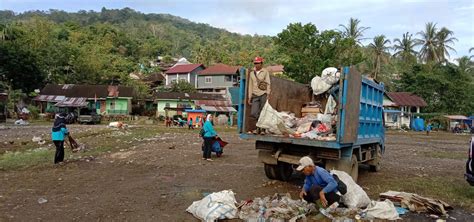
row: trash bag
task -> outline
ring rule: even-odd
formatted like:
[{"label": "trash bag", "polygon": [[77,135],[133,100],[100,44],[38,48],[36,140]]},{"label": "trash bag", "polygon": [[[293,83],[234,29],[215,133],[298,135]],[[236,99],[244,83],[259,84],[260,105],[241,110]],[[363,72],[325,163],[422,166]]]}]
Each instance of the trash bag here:
[{"label": "trash bag", "polygon": [[364,211],[367,213],[367,218],[372,218],[388,220],[396,220],[400,219],[397,210],[394,205],[390,200],[386,199],[385,201],[371,201],[371,202]]},{"label": "trash bag", "polygon": [[278,128],[278,124],[284,121],[276,110],[272,108],[268,101],[267,101],[261,111],[260,116],[256,125],[257,127],[265,129],[274,134],[282,134],[280,130]]},{"label": "trash bag", "polygon": [[215,141],[212,146],[212,152],[220,153],[222,152],[222,148],[219,142],[217,141]]},{"label": "trash bag", "polygon": [[331,86],[339,81],[340,74],[337,69],[338,68],[330,67],[323,70],[322,73],[321,77],[317,76],[314,77],[311,82],[311,86],[313,90],[313,94],[316,95],[322,94],[331,88]]},{"label": "trash bag", "polygon": [[333,97],[332,95],[329,95],[326,105],[324,114],[333,114],[334,112],[334,110],[336,106],[336,102]]},{"label": "trash bag", "polygon": [[345,172],[336,170],[329,171],[333,174],[337,175],[340,180],[345,184],[347,188],[347,192],[346,194],[342,196],[342,201],[347,207],[352,208],[364,208],[371,203],[371,201],[366,192],[356,183],[354,181],[350,175]]},{"label": "trash bag", "polygon": [[188,212],[194,215],[194,216],[202,221],[209,222],[213,222],[219,219],[232,219],[236,218],[238,211],[236,205],[235,206],[236,201],[234,193],[230,190],[222,190],[224,191],[216,192],[212,193],[203,198],[202,200],[193,202],[186,210]]}]

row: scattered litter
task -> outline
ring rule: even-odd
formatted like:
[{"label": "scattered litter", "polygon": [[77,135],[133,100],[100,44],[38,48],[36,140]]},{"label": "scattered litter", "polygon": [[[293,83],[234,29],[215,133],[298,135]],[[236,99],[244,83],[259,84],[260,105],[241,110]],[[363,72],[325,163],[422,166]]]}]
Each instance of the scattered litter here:
[{"label": "scattered litter", "polygon": [[13,123],[16,125],[29,125],[29,122],[27,121],[22,120],[24,119],[20,119],[18,120],[17,120]]},{"label": "scattered litter", "polygon": [[382,199],[388,199],[394,202],[401,203],[401,207],[408,208],[410,211],[420,213],[427,213],[439,215],[446,215],[448,210],[453,208],[448,204],[443,201],[435,199],[427,198],[411,193],[400,192],[394,191],[387,191],[389,192],[379,194]]},{"label": "scattered litter", "polygon": [[239,205],[240,210],[239,214],[239,218],[243,220],[250,221],[258,221],[256,220],[265,221],[278,221],[291,220],[296,221],[297,218],[304,218],[304,216],[312,212],[317,212],[315,205],[307,202],[303,200],[292,200],[290,194],[280,195],[281,194],[276,194],[271,197],[269,196],[262,198],[256,198],[252,200],[242,201]]},{"label": "scattered litter", "polygon": [[385,201],[371,201],[371,202],[364,211],[365,212],[367,213],[366,217],[369,218],[383,219],[390,220],[395,220],[400,219],[396,209],[394,205],[390,200],[386,199]]},{"label": "scattered litter", "polygon": [[236,218],[238,209],[235,205],[236,202],[234,193],[230,190],[224,190],[224,191],[212,193],[203,198],[202,200],[193,202],[191,206],[188,207],[186,211],[193,214],[197,218],[203,221],[209,222],[213,222],[219,219],[232,219]]},{"label": "scattered litter", "polygon": [[408,212],[410,211],[405,208],[400,207],[396,207],[397,212],[399,215],[403,215],[407,213]]},{"label": "scattered litter", "polygon": [[331,173],[337,175],[342,182],[347,185],[347,192],[346,194],[342,196],[342,201],[347,207],[352,208],[364,208],[371,203],[371,201],[366,192],[356,183],[354,181],[350,175],[343,171],[333,170],[331,170]]},{"label": "scattered litter", "polygon": [[32,142],[36,142],[35,143],[42,141],[40,140],[44,140],[40,137],[34,136],[33,135]]},{"label": "scattered litter", "polygon": [[38,203],[41,204],[47,203],[49,201],[45,198],[41,197],[38,199]]},{"label": "scattered litter", "polygon": [[128,128],[128,124],[126,124],[122,122],[110,122],[108,126],[110,128],[126,129]]}]

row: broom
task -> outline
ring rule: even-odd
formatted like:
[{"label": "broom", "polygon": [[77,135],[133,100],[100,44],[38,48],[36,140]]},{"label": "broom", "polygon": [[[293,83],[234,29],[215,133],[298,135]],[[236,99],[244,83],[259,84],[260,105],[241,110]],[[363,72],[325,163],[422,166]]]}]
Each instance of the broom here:
[{"label": "broom", "polygon": [[71,147],[72,152],[78,152],[76,151],[80,150],[80,146],[73,138],[69,133],[68,138],[68,140]]}]

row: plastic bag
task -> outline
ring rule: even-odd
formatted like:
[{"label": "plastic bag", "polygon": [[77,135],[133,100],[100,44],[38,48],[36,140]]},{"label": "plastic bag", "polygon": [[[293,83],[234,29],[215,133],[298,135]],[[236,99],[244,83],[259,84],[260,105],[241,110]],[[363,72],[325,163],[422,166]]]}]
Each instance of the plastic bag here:
[{"label": "plastic bag", "polygon": [[224,191],[212,193],[203,198],[202,200],[193,202],[191,206],[188,207],[186,211],[192,213],[194,216],[202,221],[213,222],[218,219],[234,219],[237,215],[237,208],[235,205],[236,202],[234,193],[230,190],[224,190]]},{"label": "plastic bag", "polygon": [[367,214],[368,219],[369,218],[374,218],[388,220],[396,220],[400,219],[397,210],[394,205],[390,200],[386,199],[385,201],[372,201],[368,206],[366,210],[364,210]]},{"label": "plastic bag", "polygon": [[313,90],[313,95],[318,95],[323,93],[330,89],[333,84],[337,83],[338,79],[339,81],[340,74],[337,69],[338,68],[330,67],[323,70],[322,73],[321,77],[317,76],[314,77],[311,82],[311,86]]},{"label": "plastic bag", "polygon": [[326,105],[324,114],[333,114],[334,112],[334,110],[336,106],[336,102],[333,97],[332,95],[329,95]]},{"label": "plastic bag", "polygon": [[268,101],[267,101],[261,111],[260,116],[256,125],[257,127],[261,128],[266,129],[272,133],[277,134],[282,134],[280,130],[278,128],[278,124],[283,122],[282,118],[276,110],[272,108]]},{"label": "plastic bag", "polygon": [[366,192],[356,183],[354,181],[350,175],[343,171],[334,170],[328,169],[333,174],[337,175],[342,182],[347,185],[347,192],[346,194],[342,196],[342,200],[345,205],[350,208],[364,208],[371,203],[371,201]]}]

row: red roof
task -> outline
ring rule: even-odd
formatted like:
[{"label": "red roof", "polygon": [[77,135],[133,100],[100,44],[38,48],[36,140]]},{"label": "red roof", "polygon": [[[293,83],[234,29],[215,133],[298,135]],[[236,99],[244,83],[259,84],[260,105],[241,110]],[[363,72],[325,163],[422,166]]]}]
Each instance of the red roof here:
[{"label": "red roof", "polygon": [[221,63],[214,65],[207,68],[198,72],[199,75],[213,75],[232,74],[236,74],[240,68],[239,66],[231,66],[224,64],[219,64]]},{"label": "red roof", "polygon": [[203,68],[205,67],[201,64],[187,64],[185,65],[178,65],[171,68],[167,71],[166,70],[166,74],[172,74],[185,73],[189,73],[202,66]]},{"label": "red roof", "polygon": [[283,72],[284,70],[284,66],[282,65],[272,65],[274,66],[270,66],[266,67],[267,70],[272,73],[277,72]]},{"label": "red roof", "polygon": [[390,99],[398,106],[405,106],[422,107],[426,107],[427,103],[420,97],[412,93],[408,92],[388,92],[387,94]]}]

